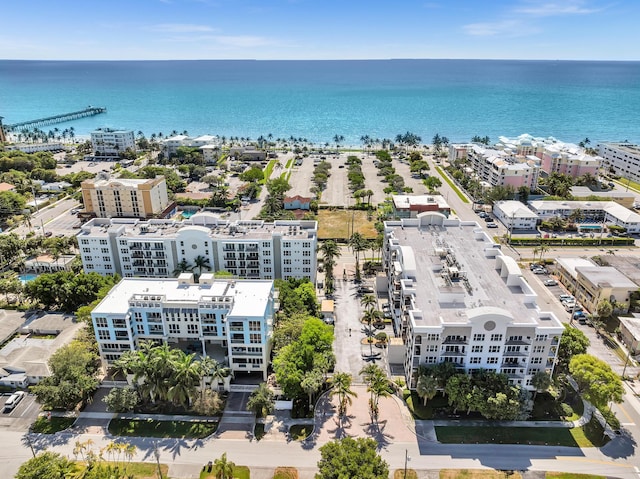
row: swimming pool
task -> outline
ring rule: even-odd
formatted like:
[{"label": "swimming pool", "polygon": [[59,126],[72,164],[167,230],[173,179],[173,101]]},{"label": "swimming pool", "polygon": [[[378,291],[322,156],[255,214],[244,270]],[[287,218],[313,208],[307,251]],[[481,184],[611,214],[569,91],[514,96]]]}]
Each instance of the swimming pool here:
[{"label": "swimming pool", "polygon": [[182,210],[181,215],[184,219],[188,219],[198,212],[199,211],[183,211]]},{"label": "swimming pool", "polygon": [[22,275],[18,275],[18,279],[24,284],[31,281],[35,280],[38,276],[37,274],[20,274]]}]

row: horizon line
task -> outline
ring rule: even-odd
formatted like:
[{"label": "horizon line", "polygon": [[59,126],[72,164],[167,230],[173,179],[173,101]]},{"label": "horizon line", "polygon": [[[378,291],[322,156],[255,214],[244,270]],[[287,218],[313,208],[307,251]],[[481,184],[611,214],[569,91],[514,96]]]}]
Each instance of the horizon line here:
[{"label": "horizon line", "polygon": [[172,62],[190,62],[223,61],[269,62],[273,61],[288,62],[307,62],[378,61],[508,61],[531,62],[601,62],[634,63],[640,62],[640,59],[631,60],[627,59],[555,59],[544,58],[534,59],[510,58],[447,58],[392,57],[388,58],[339,58],[293,59],[281,58],[264,59],[250,58],[202,58],[180,59],[151,59],[147,58],[133,59],[65,59],[61,58],[57,59],[33,58],[0,58],[0,61],[35,62],[42,62],[46,61],[57,62]]}]

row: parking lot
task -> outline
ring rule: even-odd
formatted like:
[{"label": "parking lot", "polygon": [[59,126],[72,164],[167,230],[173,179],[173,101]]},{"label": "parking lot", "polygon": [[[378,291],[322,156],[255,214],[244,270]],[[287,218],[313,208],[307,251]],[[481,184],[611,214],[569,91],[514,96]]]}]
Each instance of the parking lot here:
[{"label": "parking lot", "polygon": [[30,426],[37,418],[40,412],[40,405],[35,401],[35,396],[28,394],[21,400],[13,410],[6,412],[4,406],[6,401],[10,398],[12,393],[3,393],[0,397],[0,408],[2,412],[0,415],[0,427],[15,430],[27,430]]}]

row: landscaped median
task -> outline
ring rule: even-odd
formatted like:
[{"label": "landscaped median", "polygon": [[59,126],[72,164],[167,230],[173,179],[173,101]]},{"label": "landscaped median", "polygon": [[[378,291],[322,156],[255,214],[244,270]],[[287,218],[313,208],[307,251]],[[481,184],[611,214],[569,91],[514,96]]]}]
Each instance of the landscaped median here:
[{"label": "landscaped median", "polygon": [[453,182],[445,171],[440,166],[436,166],[435,169],[440,175],[448,184],[453,190],[463,203],[469,203],[469,199],[467,197]]},{"label": "landscaped median", "polygon": [[112,419],[108,427],[110,434],[117,436],[151,437],[162,438],[201,439],[207,437],[216,432],[219,423],[212,421],[160,421],[153,419]]},{"label": "landscaped median", "polygon": [[514,444],[559,446],[574,447],[602,447],[609,441],[609,437],[605,435],[602,427],[594,416],[585,426],[571,428],[557,427],[502,427],[498,425],[476,426],[435,426],[436,435],[439,442],[451,444]]}]

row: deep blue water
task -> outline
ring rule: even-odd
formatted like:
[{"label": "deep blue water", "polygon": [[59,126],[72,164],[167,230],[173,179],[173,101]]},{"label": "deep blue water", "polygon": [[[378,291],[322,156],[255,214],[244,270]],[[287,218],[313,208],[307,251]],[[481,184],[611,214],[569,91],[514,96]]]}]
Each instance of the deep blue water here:
[{"label": "deep blue water", "polygon": [[592,140],[628,140],[640,143],[640,62],[497,61],[461,60],[389,60],[385,61],[143,61],[107,62],[0,61],[0,114],[7,124],[81,109],[89,105],[108,107],[108,114],[57,125],[61,129],[73,126],[77,134],[86,134],[96,127],[127,128],[147,134],[186,130],[191,134],[211,134],[254,138],[271,133],[274,137],[303,137],[316,142],[331,142],[335,134],[344,135],[348,144],[358,144],[362,135],[378,138],[392,138],[409,130],[428,142],[436,132],[454,141],[468,141],[473,135],[490,136],[494,141],[500,135],[517,135],[525,132],[538,136],[554,136],[565,141],[578,141],[588,136]]}]

